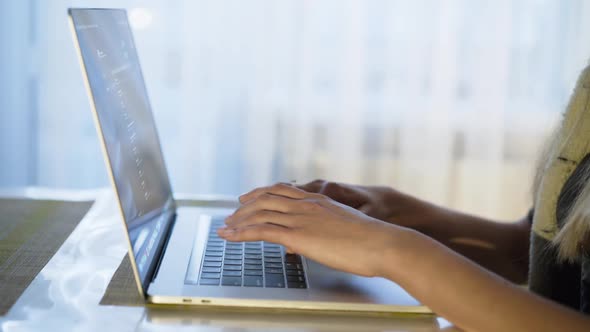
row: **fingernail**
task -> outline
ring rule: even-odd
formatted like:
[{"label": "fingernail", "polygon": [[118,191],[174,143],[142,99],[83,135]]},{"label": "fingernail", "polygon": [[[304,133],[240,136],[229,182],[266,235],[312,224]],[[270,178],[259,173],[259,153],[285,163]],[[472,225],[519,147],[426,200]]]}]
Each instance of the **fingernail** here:
[{"label": "fingernail", "polygon": [[223,227],[218,230],[221,234],[225,235],[229,235],[234,233],[236,231],[232,228],[226,227]]}]

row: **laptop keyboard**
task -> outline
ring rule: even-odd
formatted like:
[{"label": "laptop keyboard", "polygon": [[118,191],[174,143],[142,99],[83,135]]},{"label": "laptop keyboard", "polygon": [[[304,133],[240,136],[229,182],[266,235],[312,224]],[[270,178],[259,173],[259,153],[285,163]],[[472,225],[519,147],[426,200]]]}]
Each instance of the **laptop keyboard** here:
[{"label": "laptop keyboard", "polygon": [[224,217],[213,217],[207,244],[200,271],[199,284],[210,286],[227,286],[281,288],[296,288],[303,289],[308,287],[300,255],[286,254],[283,246],[266,242],[232,242],[226,241],[218,236],[216,230],[224,225]]}]

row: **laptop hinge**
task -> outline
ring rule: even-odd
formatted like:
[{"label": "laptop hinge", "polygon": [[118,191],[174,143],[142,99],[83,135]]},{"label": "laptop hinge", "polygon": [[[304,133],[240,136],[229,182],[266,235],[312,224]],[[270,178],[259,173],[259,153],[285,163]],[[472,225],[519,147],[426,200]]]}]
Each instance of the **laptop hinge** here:
[{"label": "laptop hinge", "polygon": [[150,282],[153,282],[157,277],[164,256],[167,249],[169,240],[171,236],[172,231],[176,223],[177,215],[178,214],[174,213],[172,220],[166,232],[165,236],[165,240],[163,244],[162,249],[160,252],[154,271],[150,280]]}]

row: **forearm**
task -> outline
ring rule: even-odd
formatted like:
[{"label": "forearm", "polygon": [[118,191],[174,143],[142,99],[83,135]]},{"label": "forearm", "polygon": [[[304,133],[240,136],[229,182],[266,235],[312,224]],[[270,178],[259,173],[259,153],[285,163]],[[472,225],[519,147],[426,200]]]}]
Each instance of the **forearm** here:
[{"label": "forearm", "polygon": [[394,192],[391,201],[403,202],[400,208],[393,208],[391,222],[396,224],[414,229],[432,238],[490,270],[516,283],[522,283],[526,281],[528,269],[528,260],[530,225],[528,221],[523,219],[517,222],[501,223],[447,209],[398,192]]},{"label": "forearm", "polygon": [[528,273],[530,234],[530,222],[524,218],[516,222],[495,222],[487,219],[444,209],[440,209],[439,214],[443,222],[433,223],[424,233],[432,237],[446,246],[490,270],[515,283],[525,283]]},{"label": "forearm", "polygon": [[590,319],[564,307],[541,298],[481,268],[437,242],[419,233],[404,229],[396,229],[393,233],[393,245],[386,254],[390,263],[381,274],[385,277],[398,283],[420,301],[461,328],[474,331],[581,331],[590,329]]}]

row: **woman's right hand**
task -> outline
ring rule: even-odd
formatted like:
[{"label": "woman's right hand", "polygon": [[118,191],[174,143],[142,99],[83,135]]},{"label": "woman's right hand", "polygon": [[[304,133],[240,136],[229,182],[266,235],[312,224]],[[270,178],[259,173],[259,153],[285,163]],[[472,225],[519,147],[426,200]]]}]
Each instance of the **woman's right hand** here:
[{"label": "woman's right hand", "polygon": [[422,230],[429,224],[433,222],[432,218],[439,208],[434,205],[403,193],[388,187],[380,186],[366,186],[345,184],[320,180],[316,180],[303,185],[297,185],[297,187],[311,193],[319,193],[329,197],[336,201],[356,209],[371,217],[398,225],[415,229]]}]

